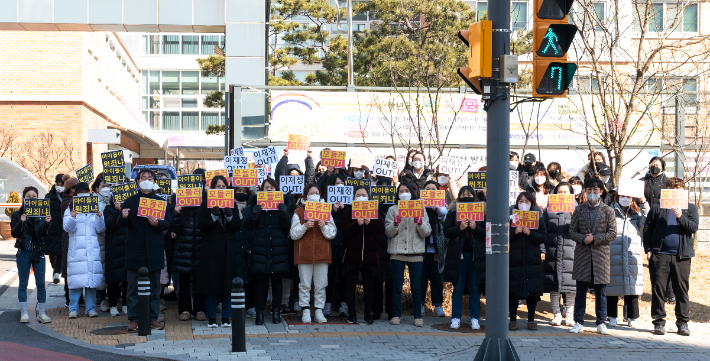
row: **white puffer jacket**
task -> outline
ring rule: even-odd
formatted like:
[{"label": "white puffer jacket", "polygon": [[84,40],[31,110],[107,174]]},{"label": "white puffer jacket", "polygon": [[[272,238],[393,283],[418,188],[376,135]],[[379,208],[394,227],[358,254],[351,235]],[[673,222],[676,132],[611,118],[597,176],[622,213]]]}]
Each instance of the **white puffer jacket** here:
[{"label": "white puffer jacket", "polygon": [[67,265],[68,289],[87,288],[96,288],[102,285],[103,277],[103,269],[101,259],[101,252],[98,238],[98,234],[105,231],[105,225],[103,217],[99,217],[95,214],[77,214],[76,218],[72,217],[70,212],[71,208],[67,208],[63,218],[63,228],[69,235],[69,241],[67,257]]}]

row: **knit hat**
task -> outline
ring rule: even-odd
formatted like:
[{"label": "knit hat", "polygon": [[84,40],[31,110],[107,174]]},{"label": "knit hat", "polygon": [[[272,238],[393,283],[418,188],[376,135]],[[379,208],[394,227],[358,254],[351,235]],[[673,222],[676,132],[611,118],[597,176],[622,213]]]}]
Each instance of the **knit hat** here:
[{"label": "knit hat", "polygon": [[78,179],[75,177],[71,177],[70,175],[66,174],[63,177],[63,182],[65,190],[68,190],[75,186],[79,183]]},{"label": "knit hat", "polygon": [[90,191],[90,187],[89,187],[88,183],[84,182],[80,182],[76,185],[75,190],[78,193],[83,190]]}]

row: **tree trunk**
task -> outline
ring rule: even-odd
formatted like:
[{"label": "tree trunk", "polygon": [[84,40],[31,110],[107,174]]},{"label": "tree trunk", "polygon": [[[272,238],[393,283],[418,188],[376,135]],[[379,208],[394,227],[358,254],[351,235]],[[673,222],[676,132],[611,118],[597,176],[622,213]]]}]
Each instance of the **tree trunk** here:
[{"label": "tree trunk", "polygon": [[612,185],[615,187],[619,185],[619,182],[623,169],[624,160],[623,155],[623,150],[616,155],[616,157],[614,163],[614,173],[612,179]]}]

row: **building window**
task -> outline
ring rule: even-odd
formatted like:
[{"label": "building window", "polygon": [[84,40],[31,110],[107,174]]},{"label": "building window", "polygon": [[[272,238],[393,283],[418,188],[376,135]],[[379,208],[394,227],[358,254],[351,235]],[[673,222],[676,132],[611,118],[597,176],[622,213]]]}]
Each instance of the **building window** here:
[{"label": "building window", "polygon": [[603,31],[604,27],[601,25],[604,24],[605,16],[605,3],[601,2],[596,2],[598,3],[593,3],[593,5],[596,17],[595,22],[595,30],[599,31]]},{"label": "building window", "polygon": [[199,91],[199,71],[182,71],[182,95],[197,95]]},{"label": "building window", "polygon": [[688,4],[684,10],[683,15],[683,32],[698,32],[698,4]]},{"label": "building window", "polygon": [[181,107],[184,108],[197,108],[197,98],[182,98],[181,103]]},{"label": "building window", "polygon": [[206,130],[209,125],[221,125],[222,121],[220,116],[218,112],[202,112],[201,124],[202,130]]},{"label": "building window", "polygon": [[147,94],[160,95],[160,71],[150,71],[150,76],[149,93]]},{"label": "building window", "polygon": [[150,117],[149,124],[151,128],[155,130],[160,130],[161,128],[160,113],[159,111],[151,111],[150,113]]},{"label": "building window", "polygon": [[511,19],[513,32],[521,29],[525,29],[527,26],[527,2],[513,2],[512,5]]},{"label": "building window", "polygon": [[664,3],[654,3],[650,12],[649,31],[652,32],[664,32]]},{"label": "building window", "polygon": [[181,130],[186,131],[195,131],[199,130],[199,113],[195,111],[182,111],[182,126]]},{"label": "building window", "polygon": [[202,76],[201,79],[201,94],[206,95],[219,90],[219,82],[217,77],[208,77]]},{"label": "building window", "polygon": [[163,112],[162,126],[162,130],[171,130],[176,131],[180,130],[180,112],[176,111],[170,111],[168,112]]},{"label": "building window", "polygon": [[180,95],[180,71],[163,71],[162,74],[162,89],[164,95]]},{"label": "building window", "polygon": [[180,36],[176,35],[163,35],[163,39],[162,54],[171,55],[176,55],[180,54]]},{"label": "building window", "polygon": [[189,55],[199,55],[199,36],[193,35],[188,36],[182,36],[182,54]]},{"label": "building window", "polygon": [[216,45],[220,45],[220,36],[216,35],[205,35],[201,36],[202,41],[201,52],[202,55],[207,55],[214,54],[214,48]]}]

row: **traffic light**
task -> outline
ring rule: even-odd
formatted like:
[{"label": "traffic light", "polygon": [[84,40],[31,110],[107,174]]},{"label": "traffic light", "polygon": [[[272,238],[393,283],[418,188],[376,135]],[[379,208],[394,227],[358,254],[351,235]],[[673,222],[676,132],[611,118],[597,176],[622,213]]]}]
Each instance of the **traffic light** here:
[{"label": "traffic light", "polygon": [[567,61],[567,52],[577,31],[576,25],[568,24],[567,15],[572,6],[574,0],[534,0],[533,57],[533,81],[532,88],[533,96],[545,98],[566,97],[569,86],[577,69],[577,64]]},{"label": "traffic light", "polygon": [[486,20],[469,25],[469,29],[458,31],[458,37],[468,46],[468,67],[462,67],[457,69],[457,73],[476,94],[481,94],[480,78],[490,78],[492,75],[492,21]]}]

